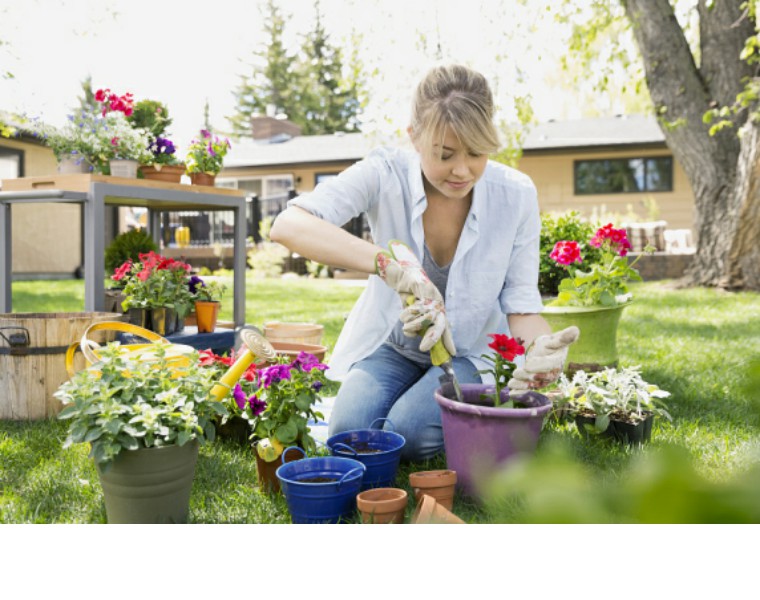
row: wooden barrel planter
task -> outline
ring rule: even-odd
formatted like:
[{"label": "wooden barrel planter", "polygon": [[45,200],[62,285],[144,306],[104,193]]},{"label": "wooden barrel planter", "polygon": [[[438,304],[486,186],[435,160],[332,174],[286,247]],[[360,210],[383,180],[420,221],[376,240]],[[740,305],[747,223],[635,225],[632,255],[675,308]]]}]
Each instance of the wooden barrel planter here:
[{"label": "wooden barrel planter", "polygon": [[[93,322],[114,320],[114,313],[104,312],[82,312],[78,313],[0,313],[0,420],[30,420],[43,419],[57,415],[62,407],[53,394],[68,378],[65,362],[65,356],[68,346],[79,339]],[[102,344],[114,339],[116,332],[107,331],[94,334],[95,341]],[[81,353],[76,354],[75,370],[84,369],[85,363]]]}]

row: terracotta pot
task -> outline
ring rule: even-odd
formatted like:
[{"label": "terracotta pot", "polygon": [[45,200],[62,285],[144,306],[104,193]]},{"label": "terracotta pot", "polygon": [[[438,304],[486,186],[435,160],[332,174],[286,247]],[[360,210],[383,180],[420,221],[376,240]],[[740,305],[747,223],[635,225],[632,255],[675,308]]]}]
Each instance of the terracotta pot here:
[{"label": "terracotta pot", "polygon": [[412,524],[464,524],[466,523],[439,503],[430,495],[424,494],[420,500],[411,521]]},{"label": "terracotta pot", "polygon": [[301,351],[314,355],[320,362],[324,360],[324,357],[327,350],[327,347],[323,345],[300,343],[295,343],[276,341],[269,341],[278,355],[287,356],[290,361],[295,360]]},{"label": "terracotta pot", "polygon": [[207,173],[189,173],[192,185],[207,186],[214,186],[215,182],[216,175],[211,175]]},{"label": "terracotta pot", "polygon": [[210,333],[214,332],[218,318],[218,314],[220,306],[220,302],[208,302],[196,301],[195,304],[196,317],[198,333]]},{"label": "terracotta pot", "polygon": [[[260,488],[264,491],[270,493],[280,493],[280,482],[276,475],[277,469],[284,464],[282,455],[275,460],[271,462],[264,461],[258,454],[254,444],[253,450],[256,461],[257,471],[257,477]],[[297,452],[287,452],[285,463],[303,458],[303,456]]]},{"label": "terracotta pot", "polygon": [[146,180],[153,180],[174,183],[180,183],[182,175],[185,173],[185,165],[153,165],[151,166],[143,165],[138,168]]},{"label": "terracotta pot", "polygon": [[403,524],[408,497],[406,491],[398,488],[374,488],[362,492],[357,495],[357,506],[362,516],[362,522],[373,524]]},{"label": "terracotta pot", "polygon": [[453,506],[453,501],[457,479],[457,475],[455,471],[449,470],[433,470],[410,473],[409,477],[409,481],[418,504],[423,495],[429,495],[436,499],[438,503],[450,511]]}]

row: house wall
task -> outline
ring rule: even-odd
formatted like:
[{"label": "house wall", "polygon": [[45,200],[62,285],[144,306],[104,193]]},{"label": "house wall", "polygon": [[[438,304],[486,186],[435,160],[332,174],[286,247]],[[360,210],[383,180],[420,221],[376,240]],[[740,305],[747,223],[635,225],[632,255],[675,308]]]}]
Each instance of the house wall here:
[{"label": "house wall", "polygon": [[545,153],[526,153],[520,160],[518,168],[532,178],[536,186],[541,210],[545,212],[563,212],[576,209],[586,217],[599,212],[621,216],[628,212],[628,204],[637,213],[642,221],[647,221],[647,212],[641,200],[649,196],[655,199],[660,210],[659,219],[666,220],[668,229],[693,229],[694,219],[694,197],[685,173],[677,161],[673,160],[673,192],[663,192],[580,195],[574,193],[574,160],[673,156],[667,148],[645,148],[639,149],[627,148],[623,150],[612,150],[601,152],[582,151]]},{"label": "house wall", "polygon": [[[11,206],[12,224],[12,269],[15,275],[26,276],[33,274],[71,275],[81,263],[81,242],[80,207],[76,204],[33,203],[24,205],[16,203]],[[36,143],[0,138],[0,146],[22,150],[24,154],[24,175],[29,177],[50,175],[56,172],[57,162],[51,149]]]},{"label": "house wall", "polygon": [[224,169],[219,175],[219,179],[232,178],[260,177],[267,176],[289,174],[293,176],[297,193],[304,193],[314,189],[317,174],[338,174],[351,165],[354,161],[344,161],[346,162],[314,163],[307,166],[287,165],[272,167],[243,167]]}]

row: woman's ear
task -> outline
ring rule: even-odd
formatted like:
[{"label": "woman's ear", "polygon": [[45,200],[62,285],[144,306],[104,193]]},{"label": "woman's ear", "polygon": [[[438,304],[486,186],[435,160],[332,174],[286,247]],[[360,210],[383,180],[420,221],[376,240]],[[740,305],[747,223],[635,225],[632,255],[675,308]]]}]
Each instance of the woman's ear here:
[{"label": "woman's ear", "polygon": [[412,143],[414,147],[417,152],[421,152],[418,146],[417,141],[414,134],[413,129],[411,125],[409,125],[406,130],[410,140]]}]

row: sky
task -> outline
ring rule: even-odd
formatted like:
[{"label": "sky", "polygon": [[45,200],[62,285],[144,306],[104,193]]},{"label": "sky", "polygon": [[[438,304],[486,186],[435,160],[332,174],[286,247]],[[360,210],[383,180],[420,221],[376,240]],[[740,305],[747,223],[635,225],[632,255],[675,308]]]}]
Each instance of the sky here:
[{"label": "sky", "polygon": [[[10,72],[14,77],[0,77],[0,110],[24,113],[60,126],[77,102],[81,81],[90,74],[94,89],[108,88],[117,93],[133,92],[136,100],[147,98],[164,102],[174,120],[169,132],[180,146],[187,144],[202,126],[205,101],[209,102],[211,125],[222,132],[228,125],[225,117],[234,113],[235,102],[232,93],[265,40],[259,8],[264,0],[182,0],[0,0],[0,74]],[[514,120],[511,96],[531,94],[537,119],[580,117],[580,110],[569,93],[546,83],[559,77],[558,57],[563,51],[562,40],[549,21],[538,22],[529,9],[514,0],[320,0],[324,22],[334,44],[344,47],[353,31],[362,35],[361,56],[367,70],[370,99],[364,115],[364,130],[390,134],[406,129],[412,91],[419,78],[436,63],[462,62],[484,73],[492,84],[502,119]],[[278,4],[288,18],[285,41],[294,52],[314,17],[313,1],[279,0]]]}]

